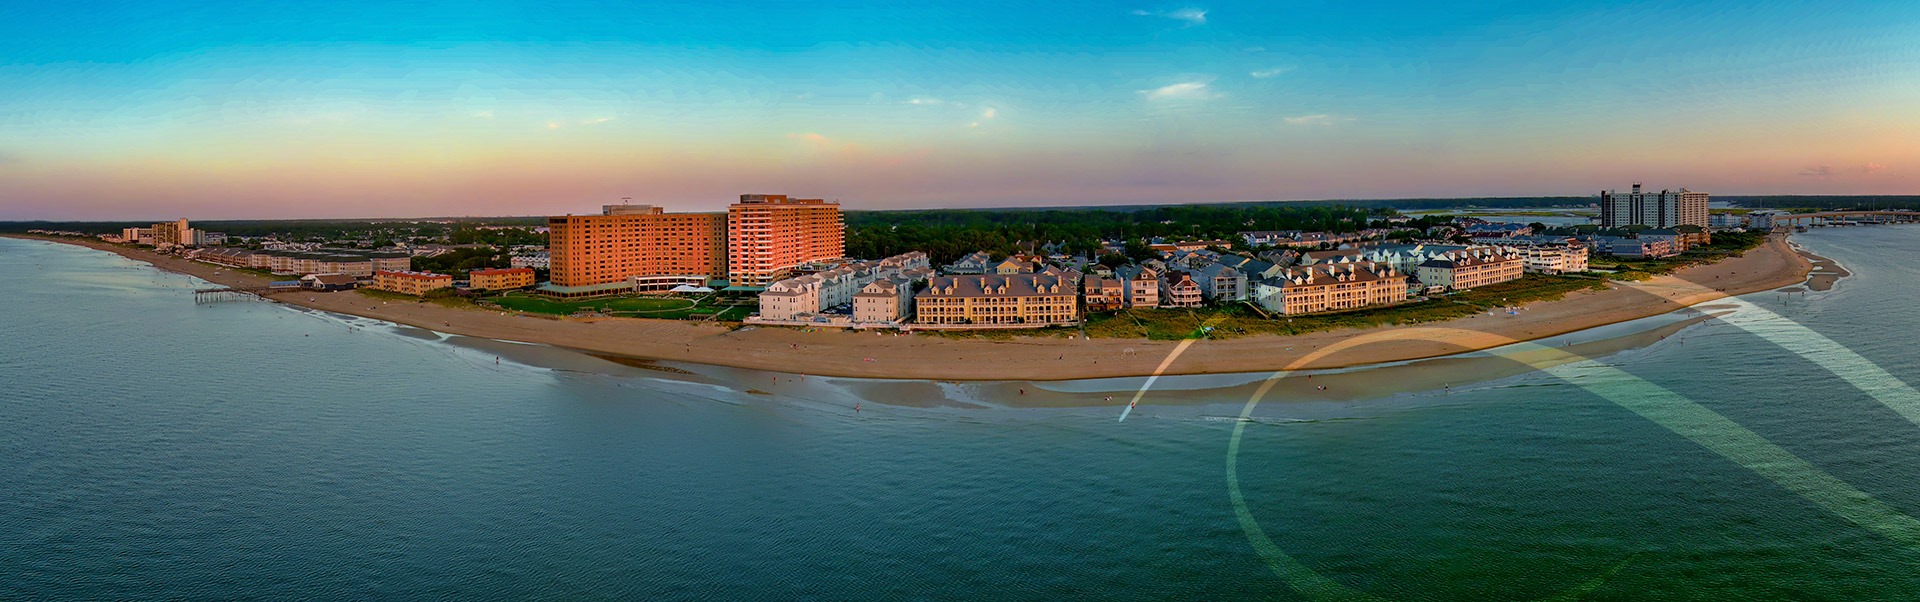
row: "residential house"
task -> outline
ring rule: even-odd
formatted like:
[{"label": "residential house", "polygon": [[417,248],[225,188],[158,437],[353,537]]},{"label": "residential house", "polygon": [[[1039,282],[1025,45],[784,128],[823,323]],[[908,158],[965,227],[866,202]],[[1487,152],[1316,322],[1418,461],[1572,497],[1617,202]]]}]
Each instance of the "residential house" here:
[{"label": "residential house", "polygon": [[1098,276],[1089,276],[1084,279],[1084,294],[1086,310],[1090,312],[1097,311],[1113,311],[1126,307],[1126,281]]},{"label": "residential house", "polygon": [[1246,299],[1248,291],[1248,277],[1235,268],[1216,262],[1199,269],[1194,276],[1205,298],[1218,302],[1240,301]]},{"label": "residential house", "polygon": [[985,250],[966,255],[943,269],[947,274],[983,274],[989,271],[991,264],[991,257]]},{"label": "residential house", "polygon": [[1125,300],[1127,307],[1157,307],[1160,302],[1160,279],[1158,270],[1150,267],[1129,265],[1116,270],[1117,276],[1126,282],[1125,291]]},{"label": "residential house", "polygon": [[1200,285],[1189,272],[1175,270],[1168,273],[1167,277],[1161,281],[1161,301],[1163,307],[1183,308],[1198,307],[1202,305],[1203,295]]}]

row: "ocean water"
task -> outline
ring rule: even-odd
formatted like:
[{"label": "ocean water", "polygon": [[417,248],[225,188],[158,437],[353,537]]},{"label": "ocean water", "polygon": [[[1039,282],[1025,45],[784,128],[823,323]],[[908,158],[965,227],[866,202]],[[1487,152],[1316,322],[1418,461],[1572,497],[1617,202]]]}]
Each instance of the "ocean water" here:
[{"label": "ocean water", "polygon": [[[1265,399],[1241,421],[1245,397],[1195,407],[1143,404],[1121,423],[1117,407],[1049,409],[862,406],[800,394],[748,395],[758,375],[714,386],[591,366],[589,358],[495,362],[495,350],[421,331],[259,302],[194,305],[195,280],[81,248],[0,238],[0,552],[0,599],[924,599],[1314,599],[1365,595],[1394,600],[1534,599],[1574,592],[1590,599],[1919,599],[1920,427],[1903,415],[1920,374],[1917,357],[1920,227],[1821,229],[1795,239],[1855,271],[1832,292],[1748,295],[1746,307],[1648,346],[1588,362],[1475,385],[1340,403]],[[1239,433],[1235,466],[1244,518],[1227,483],[1229,443]]]}]

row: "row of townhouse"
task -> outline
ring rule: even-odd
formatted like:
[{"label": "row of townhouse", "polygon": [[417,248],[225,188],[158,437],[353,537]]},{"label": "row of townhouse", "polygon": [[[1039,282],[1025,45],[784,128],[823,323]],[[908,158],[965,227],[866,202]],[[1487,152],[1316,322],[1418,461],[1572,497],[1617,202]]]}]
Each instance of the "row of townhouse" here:
[{"label": "row of townhouse", "polygon": [[1520,236],[1488,241],[1494,245],[1504,247],[1521,258],[1526,273],[1561,274],[1584,272],[1588,271],[1591,251],[1588,247],[1575,241],[1570,237],[1530,236]]},{"label": "row of townhouse", "polygon": [[366,252],[343,250],[325,250],[313,252],[224,248],[203,248],[191,252],[189,256],[194,259],[227,266],[266,270],[274,274],[296,275],[319,274],[346,274],[358,277],[370,277],[377,271],[403,271],[411,268],[411,257],[404,253]]},{"label": "row of townhouse", "polygon": [[861,293],[871,284],[882,279],[898,280],[910,286],[911,282],[931,277],[930,263],[926,254],[916,251],[880,260],[857,262],[826,270],[773,282],[759,296],[760,304],[758,321],[779,322],[811,319],[829,309],[855,303],[855,296]]},{"label": "row of townhouse", "polygon": [[1284,268],[1277,277],[1255,281],[1252,285],[1252,301],[1267,310],[1284,315],[1291,315],[1355,309],[1368,306],[1398,303],[1408,298],[1409,282],[1406,274],[1386,264],[1360,261]]},{"label": "row of townhouse", "polygon": [[1524,262],[1520,257],[1504,249],[1493,247],[1475,247],[1421,263],[1415,273],[1420,283],[1428,287],[1451,291],[1464,290],[1519,279],[1524,275]]},{"label": "row of townhouse", "polygon": [[1074,282],[1061,276],[1035,273],[1012,275],[965,275],[939,276],[931,279],[927,288],[914,295],[914,327],[937,329],[945,327],[1009,326],[1032,327],[1079,324],[1079,295]]}]

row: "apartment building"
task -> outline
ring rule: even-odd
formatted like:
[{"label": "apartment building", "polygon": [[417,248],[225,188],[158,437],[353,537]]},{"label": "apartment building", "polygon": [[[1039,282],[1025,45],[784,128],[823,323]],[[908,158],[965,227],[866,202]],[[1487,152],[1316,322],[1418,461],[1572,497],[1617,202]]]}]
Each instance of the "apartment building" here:
[{"label": "apartment building", "polygon": [[912,314],[912,283],[902,278],[885,278],[871,282],[854,295],[853,319],[855,323],[870,324],[900,323]]},{"label": "apartment building", "polygon": [[1696,225],[1704,228],[1709,225],[1708,206],[1711,196],[1705,192],[1696,192],[1685,189],[1644,192],[1640,183],[1634,183],[1630,192],[1604,191],[1600,192],[1601,228],[1615,228],[1637,225],[1655,228],[1671,228],[1682,225]]},{"label": "apartment building", "polygon": [[1009,325],[1040,326],[1077,324],[1080,317],[1077,290],[1058,277],[1039,274],[1015,275],[971,275],[934,277],[927,288],[914,296],[915,324],[923,326],[980,325]]},{"label": "apartment building", "polygon": [[842,258],[845,254],[844,240],[845,230],[839,204],[817,199],[794,199],[785,195],[743,194],[738,203],[729,206],[726,216],[726,273],[733,286],[763,287],[790,276],[795,267],[806,263]]},{"label": "apartment building", "polygon": [[652,205],[611,205],[603,207],[602,215],[558,216],[548,218],[549,245],[547,258],[551,284],[562,287],[587,287],[627,282],[631,276],[660,275],[693,275],[712,276],[724,273],[727,263],[727,215],[718,213],[670,213]]},{"label": "apartment building", "polygon": [[469,285],[471,289],[490,290],[509,290],[530,287],[536,284],[536,275],[534,270],[530,268],[507,268],[505,269],[490,269],[474,270],[469,273]]},{"label": "apartment building", "polygon": [[1277,278],[1255,282],[1252,287],[1255,302],[1268,310],[1287,315],[1354,309],[1374,305],[1397,303],[1407,299],[1408,285],[1406,275],[1389,265],[1369,262],[1346,262],[1287,268]]},{"label": "apartment building", "polygon": [[404,271],[375,271],[373,289],[419,296],[435,290],[453,287],[453,276],[426,272]]},{"label": "apartment building", "polygon": [[1587,271],[1587,258],[1590,253],[1586,246],[1565,238],[1537,237],[1518,237],[1499,240],[1491,243],[1507,249],[1508,253],[1519,257],[1522,269],[1529,274],[1569,274]]},{"label": "apartment building", "polygon": [[1517,279],[1524,275],[1524,262],[1518,257],[1503,250],[1480,247],[1454,253],[1422,263],[1416,269],[1417,278],[1423,285],[1443,287],[1448,290],[1464,290]]},{"label": "apartment building", "polygon": [[884,279],[896,279],[909,283],[931,277],[932,272],[925,254],[917,251],[874,261],[853,262],[817,272],[779,280],[769,284],[759,296],[760,306],[757,318],[762,321],[792,321],[813,318],[829,309],[855,303],[857,297],[871,283]]}]

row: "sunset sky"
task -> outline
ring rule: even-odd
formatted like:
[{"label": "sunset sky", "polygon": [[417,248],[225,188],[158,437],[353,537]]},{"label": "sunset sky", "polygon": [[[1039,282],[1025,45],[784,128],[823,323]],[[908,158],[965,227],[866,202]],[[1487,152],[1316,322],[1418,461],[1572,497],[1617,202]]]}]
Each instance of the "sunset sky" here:
[{"label": "sunset sky", "polygon": [[0,12],[0,219],[79,219],[349,217],[582,213],[623,197],[684,210],[715,210],[746,191],[838,198],[848,209],[1403,197],[1581,195],[1634,182],[1731,194],[1920,194],[1920,2],[1215,2],[1192,4],[1049,2],[418,2],[341,0],[328,2],[10,2]]}]

